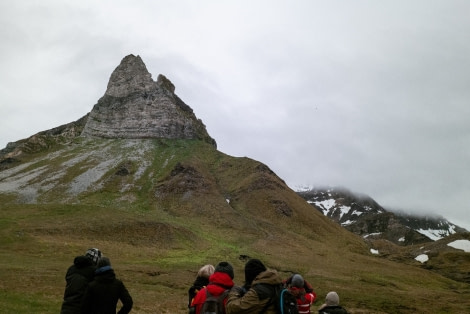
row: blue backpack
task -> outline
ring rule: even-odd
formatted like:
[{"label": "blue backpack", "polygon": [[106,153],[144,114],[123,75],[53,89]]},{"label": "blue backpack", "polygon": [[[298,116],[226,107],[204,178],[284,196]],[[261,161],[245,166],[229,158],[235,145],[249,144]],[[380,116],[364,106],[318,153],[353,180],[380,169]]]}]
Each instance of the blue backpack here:
[{"label": "blue backpack", "polygon": [[295,296],[287,289],[286,288],[282,288],[280,292],[279,303],[278,313],[283,314],[299,314],[297,304],[297,300]]}]

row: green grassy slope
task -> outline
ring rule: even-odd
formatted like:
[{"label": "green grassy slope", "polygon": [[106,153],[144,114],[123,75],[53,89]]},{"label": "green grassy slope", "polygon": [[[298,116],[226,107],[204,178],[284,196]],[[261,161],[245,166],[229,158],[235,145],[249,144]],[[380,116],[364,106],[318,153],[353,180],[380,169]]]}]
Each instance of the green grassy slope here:
[{"label": "green grassy slope", "polygon": [[78,138],[66,146],[53,146],[44,151],[21,157],[21,162],[0,172],[0,307],[4,313],[58,313],[65,284],[64,276],[74,257],[81,254],[89,247],[98,247],[110,258],[118,276],[124,281],[135,301],[134,313],[186,313],[187,291],[201,265],[225,260],[235,265],[235,283],[242,285],[244,260],[240,256],[257,257],[285,277],[299,271],[315,288],[320,300],[311,308],[314,313],[328,291],[337,290],[343,304],[352,313],[470,313],[470,288],[468,284],[447,279],[421,267],[394,262],[371,254],[363,240],[325,218],[285,185],[271,170],[261,163],[247,158],[235,158],[221,153],[208,144],[199,141],[165,140],[94,140]]}]

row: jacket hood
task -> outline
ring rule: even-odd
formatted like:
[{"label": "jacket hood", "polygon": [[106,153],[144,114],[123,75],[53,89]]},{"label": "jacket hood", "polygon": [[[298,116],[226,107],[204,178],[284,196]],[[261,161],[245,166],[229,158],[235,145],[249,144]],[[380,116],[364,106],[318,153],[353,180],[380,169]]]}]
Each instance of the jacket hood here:
[{"label": "jacket hood", "polygon": [[93,264],[92,260],[85,256],[76,256],[74,260],[74,265],[78,268],[82,268],[90,266],[94,265]]},{"label": "jacket hood", "polygon": [[96,268],[95,274],[100,274],[108,271],[113,270],[111,266],[109,265],[101,267],[97,269]]},{"label": "jacket hood", "polygon": [[272,285],[281,284],[282,280],[278,274],[276,270],[269,269],[259,274],[254,280],[252,285],[259,284],[268,284]]},{"label": "jacket hood", "polygon": [[226,273],[218,272],[213,273],[209,278],[209,283],[207,286],[207,288],[211,294],[219,295],[221,293],[225,290],[227,289],[231,289],[234,285],[234,283],[230,276]]},{"label": "jacket hood", "polygon": [[109,282],[114,281],[115,277],[116,278],[114,270],[109,266],[105,266],[100,268],[95,271],[95,280],[99,282]]},{"label": "jacket hood", "polygon": [[78,275],[79,276],[83,276],[88,281],[92,280],[94,275],[95,267],[92,262],[91,260],[84,256],[79,256],[74,259],[74,264],[68,268],[66,275],[66,280],[68,281],[73,280],[74,277]]}]

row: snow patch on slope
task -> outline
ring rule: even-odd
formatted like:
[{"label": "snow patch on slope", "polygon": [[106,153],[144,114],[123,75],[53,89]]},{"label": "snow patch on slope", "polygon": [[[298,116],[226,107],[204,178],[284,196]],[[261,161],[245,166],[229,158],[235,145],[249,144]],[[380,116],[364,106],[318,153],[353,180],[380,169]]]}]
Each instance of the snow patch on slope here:
[{"label": "snow patch on slope", "polygon": [[436,241],[441,239],[452,234],[456,233],[454,225],[449,225],[449,230],[445,230],[439,229],[438,230],[432,229],[417,229],[416,231],[426,236],[432,240]]},{"label": "snow patch on slope", "polygon": [[447,245],[452,247],[458,249],[462,250],[466,252],[470,252],[470,241],[468,240],[457,240],[452,242],[451,242],[447,244]]},{"label": "snow patch on slope", "polygon": [[414,259],[422,263],[424,263],[428,261],[429,259],[429,258],[427,254],[421,254],[419,255]]},{"label": "snow patch on slope", "polygon": [[339,208],[341,212],[340,217],[340,219],[351,210],[351,207],[347,206],[343,206],[345,205],[342,206]]},{"label": "snow patch on slope", "polygon": [[329,200],[320,201],[316,201],[310,202],[308,203],[312,203],[318,207],[321,208],[324,215],[327,216],[331,209],[332,208],[335,206],[336,202],[334,199],[327,199]]}]

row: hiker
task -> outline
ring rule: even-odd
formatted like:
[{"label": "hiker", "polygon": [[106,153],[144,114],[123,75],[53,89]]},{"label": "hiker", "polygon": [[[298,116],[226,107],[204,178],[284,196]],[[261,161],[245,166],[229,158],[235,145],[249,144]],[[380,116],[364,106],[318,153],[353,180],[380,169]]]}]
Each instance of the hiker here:
[{"label": "hiker", "polygon": [[[308,293],[312,293],[316,299],[317,296],[314,290],[312,285],[306,280],[304,278],[304,288],[307,294]],[[296,274],[294,274],[287,279],[283,281],[283,286],[287,288],[291,283],[292,279]]]},{"label": "hiker", "polygon": [[102,257],[98,264],[98,268],[96,270],[94,280],[89,285],[84,298],[82,312],[84,314],[115,314],[118,301],[119,299],[122,303],[122,307],[118,312],[118,314],[126,314],[131,311],[133,304],[133,300],[128,291],[121,280],[117,279],[108,257]]},{"label": "hiker", "polygon": [[66,284],[63,301],[60,314],[77,314],[81,313],[81,305],[89,282],[92,281],[97,264],[101,257],[101,251],[95,248],[91,248],[86,251],[85,255],[75,257],[73,265],[68,268],[65,278]]},{"label": "hiker", "polygon": [[321,314],[347,314],[348,312],[344,308],[339,305],[339,297],[337,293],[333,291],[330,291],[326,296],[325,302],[319,309],[318,313]]},{"label": "hiker", "polygon": [[287,287],[290,292],[296,297],[297,305],[298,310],[299,314],[310,314],[310,308],[316,298],[316,294],[313,292],[313,288],[309,291],[311,292],[307,292],[305,286],[309,285],[300,274],[295,274],[286,281],[290,282]]},{"label": "hiker", "polygon": [[[209,282],[206,287],[203,288],[198,292],[193,301],[190,308],[189,313],[200,314],[204,314],[205,311],[204,308],[206,301],[211,296],[216,297],[220,303],[221,313],[225,313],[224,306],[225,308],[226,299],[229,291],[234,285],[233,279],[234,277],[234,271],[232,265],[227,262],[221,262],[215,266],[214,272],[209,278]],[[213,313],[219,313],[214,311]]]},{"label": "hiker", "polygon": [[188,308],[192,307],[191,306],[192,301],[199,291],[209,283],[209,278],[214,272],[214,266],[210,264],[207,264],[200,268],[197,274],[197,276],[192,286],[189,288],[188,293],[189,300],[188,303]]},{"label": "hiker", "polygon": [[245,265],[245,284],[241,287],[236,286],[231,289],[226,304],[226,314],[249,313],[259,313],[276,314],[276,304],[274,303],[273,296],[274,287],[282,285],[282,280],[275,270],[268,270],[260,260],[256,259],[250,259]]}]

